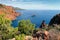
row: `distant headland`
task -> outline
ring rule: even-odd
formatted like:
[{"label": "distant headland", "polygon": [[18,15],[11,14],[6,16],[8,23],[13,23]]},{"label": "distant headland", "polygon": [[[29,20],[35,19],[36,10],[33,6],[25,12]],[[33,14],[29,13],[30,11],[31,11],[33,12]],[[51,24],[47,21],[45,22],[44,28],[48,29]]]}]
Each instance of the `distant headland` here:
[{"label": "distant headland", "polygon": [[15,20],[18,15],[19,17],[20,13],[16,12],[14,7],[10,6],[5,6],[7,5],[0,4],[0,15],[3,14],[5,14],[5,18],[12,20]]}]

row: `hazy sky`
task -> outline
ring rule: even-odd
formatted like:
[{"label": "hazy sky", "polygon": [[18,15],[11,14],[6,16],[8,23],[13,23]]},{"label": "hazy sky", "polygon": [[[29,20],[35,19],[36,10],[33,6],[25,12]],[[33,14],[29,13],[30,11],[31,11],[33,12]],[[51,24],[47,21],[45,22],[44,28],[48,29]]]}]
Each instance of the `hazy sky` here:
[{"label": "hazy sky", "polygon": [[9,5],[12,6],[21,8],[26,9],[39,10],[60,10],[60,0],[0,0],[0,3],[3,4]]}]

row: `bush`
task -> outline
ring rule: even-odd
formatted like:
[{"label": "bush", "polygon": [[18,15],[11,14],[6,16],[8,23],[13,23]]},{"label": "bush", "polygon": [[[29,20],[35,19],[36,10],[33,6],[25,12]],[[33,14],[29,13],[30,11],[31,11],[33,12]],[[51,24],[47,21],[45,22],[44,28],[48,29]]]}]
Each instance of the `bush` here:
[{"label": "bush", "polygon": [[13,28],[11,25],[11,20],[9,20],[5,18],[4,19],[4,15],[0,15],[0,31],[1,39],[4,40],[5,40],[15,37],[13,36],[17,34],[15,34],[18,30],[18,28]]},{"label": "bush", "polygon": [[22,33],[26,34],[30,35],[28,34],[32,34],[32,32],[35,28],[35,25],[30,22],[30,20],[21,20],[20,22],[19,20],[18,29],[21,33],[22,35]]},{"label": "bush", "polygon": [[23,34],[19,34],[21,35],[15,36],[15,39],[17,40],[25,40],[25,35]]}]

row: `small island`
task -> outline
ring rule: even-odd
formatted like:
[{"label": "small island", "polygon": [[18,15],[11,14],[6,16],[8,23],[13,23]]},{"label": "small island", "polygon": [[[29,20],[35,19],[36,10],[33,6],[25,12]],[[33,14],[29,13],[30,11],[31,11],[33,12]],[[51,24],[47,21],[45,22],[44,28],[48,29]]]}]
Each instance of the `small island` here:
[{"label": "small island", "polygon": [[30,17],[35,17],[37,15],[33,15]]}]

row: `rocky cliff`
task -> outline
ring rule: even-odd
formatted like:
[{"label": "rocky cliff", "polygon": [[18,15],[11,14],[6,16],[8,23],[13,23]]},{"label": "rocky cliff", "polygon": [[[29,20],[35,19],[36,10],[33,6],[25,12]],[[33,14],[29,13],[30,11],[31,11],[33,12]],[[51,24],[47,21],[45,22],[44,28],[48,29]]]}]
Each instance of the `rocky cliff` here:
[{"label": "rocky cliff", "polygon": [[15,20],[17,16],[21,15],[19,13],[15,11],[13,7],[0,4],[0,15],[3,14],[5,14],[5,18],[12,20]]},{"label": "rocky cliff", "polygon": [[60,14],[58,14],[54,16],[49,23],[49,25],[58,24],[59,26],[60,22]]}]

